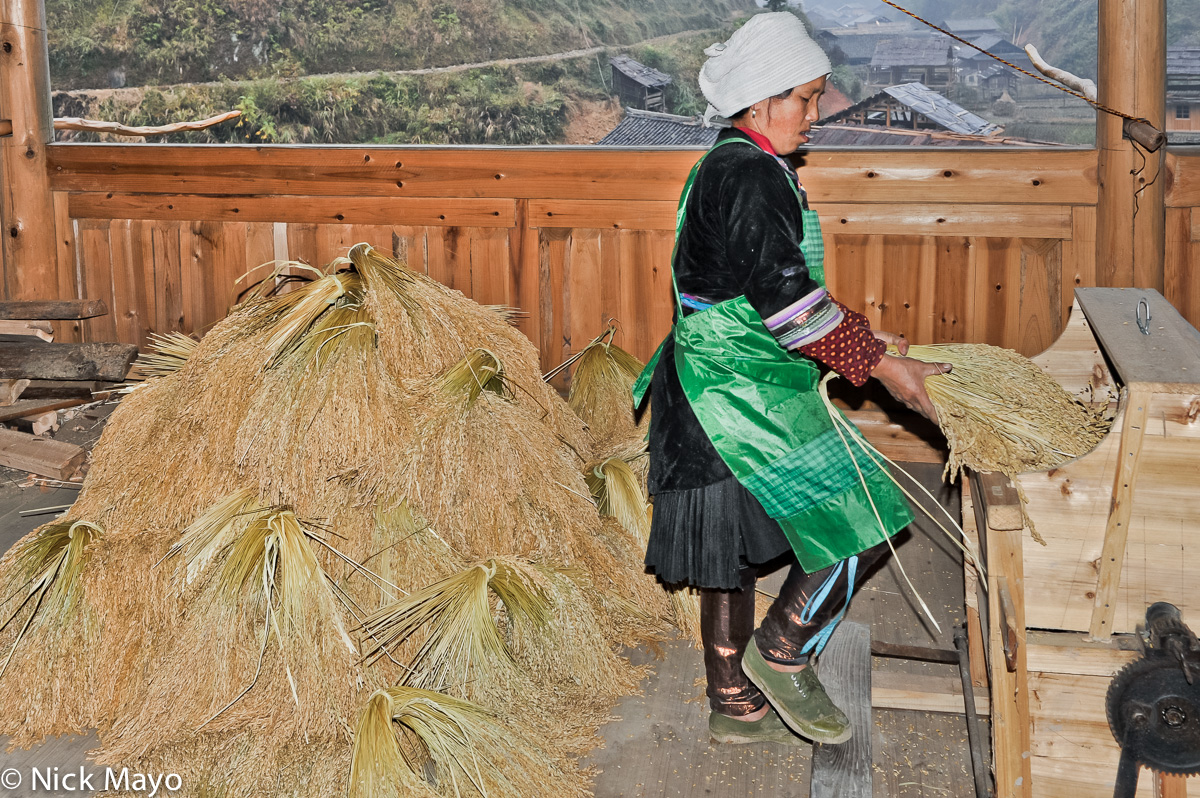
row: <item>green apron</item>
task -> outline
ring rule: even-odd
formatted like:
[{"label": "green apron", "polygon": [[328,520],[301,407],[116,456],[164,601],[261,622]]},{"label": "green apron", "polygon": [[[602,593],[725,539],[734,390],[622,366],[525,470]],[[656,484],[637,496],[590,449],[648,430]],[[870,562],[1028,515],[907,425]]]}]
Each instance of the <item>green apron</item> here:
[{"label": "green apron", "polygon": [[[779,523],[805,572],[813,573],[877,545],[914,519],[900,490],[849,434],[852,459],[818,392],[819,370],[809,358],[781,348],[744,295],[685,316],[672,270],[677,322],[669,335],[674,335],[676,368],[687,400],[724,463],[772,517]],[[823,247],[817,214],[805,207],[797,190],[802,212],[804,237],[801,244],[811,276],[824,286]],[[633,388],[635,404],[641,404],[662,349],[661,345]],[[677,217],[676,248],[685,217],[685,206],[702,159],[693,168],[681,196]],[[882,530],[855,466],[856,459],[884,526]],[[744,139],[728,138],[713,147],[738,142],[755,146]]]}]

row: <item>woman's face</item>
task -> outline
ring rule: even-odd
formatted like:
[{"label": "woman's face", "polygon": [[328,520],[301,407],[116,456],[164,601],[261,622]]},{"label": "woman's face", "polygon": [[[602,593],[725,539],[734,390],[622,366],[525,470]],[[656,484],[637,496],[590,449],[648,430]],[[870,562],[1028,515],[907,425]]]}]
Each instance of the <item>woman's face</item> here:
[{"label": "woman's face", "polygon": [[767,137],[778,154],[785,155],[793,152],[801,145],[809,141],[808,131],[819,119],[818,102],[826,87],[826,76],[821,77],[796,87],[785,100],[770,98],[751,106],[756,112],[751,122],[752,127]]}]

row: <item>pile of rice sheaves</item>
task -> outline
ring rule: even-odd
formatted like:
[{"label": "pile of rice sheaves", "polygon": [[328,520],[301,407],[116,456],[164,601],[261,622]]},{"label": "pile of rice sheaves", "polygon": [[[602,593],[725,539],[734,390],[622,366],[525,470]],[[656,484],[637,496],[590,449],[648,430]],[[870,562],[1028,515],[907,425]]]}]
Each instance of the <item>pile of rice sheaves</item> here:
[{"label": "pile of rice sheaves", "polygon": [[952,482],[964,468],[1002,473],[1011,477],[1023,472],[1049,470],[1094,449],[1112,426],[1106,404],[1087,405],[1073,397],[1033,362],[1011,350],[980,344],[910,345],[908,356],[922,361],[951,363],[951,373],[928,377],[925,384],[951,449],[945,472]]},{"label": "pile of rice sheaves", "polygon": [[124,398],[109,420],[78,498],[63,518],[30,533],[0,560],[0,731],[24,746],[46,737],[95,727],[100,745],[90,756],[102,765],[181,775],[184,795],[271,796],[583,798],[590,778],[577,764],[616,700],[633,689],[642,673],[619,654],[661,634],[672,603],[643,573],[640,536],[598,513],[583,472],[599,455],[583,422],[542,379],[537,351],[504,317],[360,244],[294,293],[252,296],[196,343],[168,336],[143,370],[150,378]]}]

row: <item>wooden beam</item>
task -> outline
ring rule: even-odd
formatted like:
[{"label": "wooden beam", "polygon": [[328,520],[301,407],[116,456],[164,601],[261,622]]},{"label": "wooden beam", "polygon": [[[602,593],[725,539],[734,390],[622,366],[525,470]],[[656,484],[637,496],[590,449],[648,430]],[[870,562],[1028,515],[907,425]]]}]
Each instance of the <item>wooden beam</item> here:
[{"label": "wooden beam", "polygon": [[513,199],[443,198],[318,197],[306,196],[219,196],[164,194],[121,194],[110,192],[87,192],[69,195],[69,212],[72,218],[173,220],[186,221],[267,222],[284,220],[301,223],[423,226],[514,227],[515,208]]},{"label": "wooden beam", "polygon": [[823,227],[830,234],[963,236],[967,235],[985,235],[993,237],[1047,238],[1069,240],[1073,232],[1071,207],[1047,205],[1009,206],[961,204],[952,205],[908,204],[892,206],[827,204],[813,205],[818,210]]},{"label": "wooden beam", "polygon": [[46,300],[44,301],[0,301],[0,319],[43,320],[75,320],[92,318],[108,314],[108,309],[103,300]]},{"label": "wooden beam", "polygon": [[108,343],[93,343],[77,344],[57,343],[36,345],[0,343],[0,379],[99,380],[116,382],[124,380],[130,366],[137,355],[137,347],[130,344]]},{"label": "wooden beam", "polygon": [[1018,492],[1009,478],[1002,474],[991,472],[971,472],[974,500],[982,505],[986,512],[987,525],[993,529],[1009,531],[1022,529],[1024,525],[1024,517]]},{"label": "wooden beam", "polygon": [[94,401],[95,397],[90,396],[54,400],[38,399],[21,399],[10,406],[0,407],[0,422],[7,422],[32,415],[80,406]]},{"label": "wooden beam", "polygon": [[[1099,112],[1097,130],[1099,189],[1097,231],[1097,275],[1100,285],[1163,288],[1163,261],[1165,249],[1165,180],[1150,182],[1165,162],[1165,149],[1148,156],[1144,170],[1134,176],[1143,160],[1123,134],[1123,119]],[[1165,0],[1099,0],[1098,65],[1098,98],[1101,103],[1131,115],[1143,117],[1161,129],[1165,126]]]},{"label": "wooden beam", "polygon": [[64,480],[74,476],[86,458],[86,451],[76,445],[44,438],[0,427],[0,465],[27,472]]},{"label": "wooden beam", "polygon": [[1117,592],[1124,560],[1135,487],[1148,413],[1150,394],[1134,388],[1128,390],[1124,402],[1125,409],[1118,452],[1119,457],[1111,495],[1112,499],[1104,539],[1089,631],[1091,638],[1102,639],[1110,635],[1117,602]]},{"label": "wooden beam", "polygon": [[[562,199],[676,202],[688,172],[702,154],[702,149],[664,151],[612,150],[605,148],[378,148],[217,145],[204,147],[204,159],[197,158],[195,145],[106,145],[56,144],[49,148],[51,183],[54,191],[279,196],[286,195]],[[801,176],[814,199],[829,202],[897,203],[898,198],[935,197],[943,203],[1089,205],[1097,199],[1096,153],[1087,150],[955,151],[944,148],[926,152],[887,152],[814,150],[801,157]]]},{"label": "wooden beam", "polygon": [[53,136],[48,53],[43,0],[0,0],[0,117],[12,120],[13,135],[0,140],[0,233],[4,297],[9,298],[35,299],[53,296],[57,286],[57,266],[53,206],[46,161],[46,146]]}]

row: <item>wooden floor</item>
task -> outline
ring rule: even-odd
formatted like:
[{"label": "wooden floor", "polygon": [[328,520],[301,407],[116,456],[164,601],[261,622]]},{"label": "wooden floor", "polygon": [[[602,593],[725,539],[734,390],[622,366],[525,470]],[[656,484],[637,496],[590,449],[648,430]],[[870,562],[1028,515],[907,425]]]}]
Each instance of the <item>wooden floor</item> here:
[{"label": "wooden floor", "polygon": [[[809,795],[811,747],[774,745],[742,746],[717,745],[709,742],[701,654],[689,642],[678,640],[664,646],[640,694],[624,700],[613,710],[614,720],[602,729],[603,743],[583,764],[596,768],[596,798],[678,797],[683,798],[732,798],[743,796],[802,798]],[[870,576],[852,604],[848,617],[871,627],[874,640],[952,649],[951,631],[963,616],[961,560],[926,521],[898,545],[899,559],[943,628],[940,634],[921,616],[892,559]],[[873,716],[873,791],[876,798],[966,798],[973,795],[964,716],[875,709]],[[21,512],[71,503],[77,491],[23,486],[28,476],[0,468],[0,551],[7,550],[15,541],[54,515],[25,515]],[[93,738],[55,739],[30,751],[0,752],[0,772],[13,767],[24,776],[22,786],[2,792],[7,796],[84,795],[88,792],[33,790],[29,782],[30,768],[59,768],[60,774],[79,769]],[[956,667],[875,658],[874,673],[905,673],[917,685],[921,680],[957,678]],[[68,421],[57,437],[85,445],[99,435],[100,411]],[[938,486],[940,466],[911,466],[926,485]],[[760,581],[760,591],[773,595],[784,574],[778,573]],[[938,497],[948,506],[957,507],[957,491],[942,490]],[[644,661],[657,655],[638,650],[631,655]],[[760,594],[760,610],[771,600]]]},{"label": "wooden floor", "polygon": [[[750,746],[716,745],[709,740],[701,654],[689,642],[679,641],[668,646],[643,687],[643,694],[625,699],[614,711],[615,720],[601,730],[605,744],[587,759],[598,770],[595,786],[596,798],[738,798],[745,796],[804,798],[809,795],[811,748],[766,744]],[[926,518],[897,546],[898,558],[942,627],[940,634],[920,614],[893,558],[871,575],[852,603],[848,617],[871,627],[875,641],[953,649],[952,627],[963,622],[962,560]],[[974,792],[964,716],[874,709],[873,714],[873,795],[878,798],[969,798]],[[874,658],[873,673],[905,673],[914,685],[959,678],[956,666]],[[913,465],[905,467],[933,490],[945,506],[956,507],[958,491],[940,487],[940,466]],[[773,594],[782,578],[781,573],[760,581],[760,591]],[[759,595],[760,605],[769,603],[770,597]]]}]

